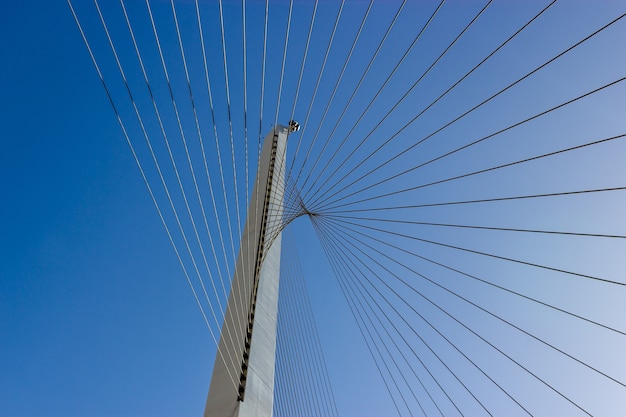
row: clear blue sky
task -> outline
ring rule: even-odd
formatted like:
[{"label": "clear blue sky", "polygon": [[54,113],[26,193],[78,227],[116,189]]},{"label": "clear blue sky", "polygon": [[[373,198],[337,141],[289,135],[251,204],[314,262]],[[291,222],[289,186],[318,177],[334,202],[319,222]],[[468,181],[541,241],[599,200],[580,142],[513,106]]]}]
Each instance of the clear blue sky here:
[{"label": "clear blue sky", "polygon": [[[0,96],[2,100],[0,158],[0,416],[196,416],[203,410],[216,348],[205,325],[65,1],[7,2],[0,17]],[[626,81],[380,186],[372,184],[626,76],[626,17],[464,119],[354,185],[345,201],[348,215],[393,220],[620,235],[626,235],[624,191],[510,202],[370,212],[374,208],[626,186],[624,138],[482,175],[367,202],[355,201],[626,133]],[[338,190],[625,12],[623,1],[560,1],[391,143],[350,173],[351,169],[550,2],[495,1],[371,137],[345,168],[339,165],[486,3],[447,1],[325,173],[314,179],[438,4],[410,0],[306,187],[321,184],[335,168],[348,179]],[[396,413],[309,221],[302,217],[292,225],[340,414],[382,416]],[[372,236],[626,332],[625,287],[528,267],[376,232]],[[359,221],[391,231],[625,283],[624,239],[552,235]],[[625,336],[605,331],[457,276],[399,251],[391,252],[400,263],[442,280],[467,297],[621,381],[626,381]],[[624,415],[625,388],[585,369],[418,279],[400,265],[388,261],[384,266],[411,281],[498,346],[597,415]],[[303,140],[294,166],[303,168],[302,184],[400,3],[376,1],[310,157],[303,161],[368,3],[347,1],[308,124],[293,140]],[[412,303],[537,415],[575,415],[578,410],[412,293]],[[167,204],[92,3],[76,0],[75,7],[122,116],[161,204]],[[239,185],[245,185],[240,2],[226,1],[224,10],[232,112]],[[164,165],[168,159],[118,3],[102,1],[102,8],[137,100]],[[222,157],[229,161],[230,147],[217,2],[201,2]],[[173,85],[197,166],[201,164],[169,1],[152,2]],[[498,416],[524,414],[407,309],[409,320]],[[248,145],[254,152],[258,137],[264,1],[248,3]],[[340,2],[321,1],[294,117],[303,124]],[[278,121],[285,124],[289,119],[314,2],[295,1]],[[192,1],[177,4],[203,136],[212,144],[213,135]],[[288,3],[271,2],[263,135],[274,123]],[[129,0],[127,5],[159,104],[168,107],[168,96],[144,3]],[[412,335],[412,343],[469,416],[485,414]],[[187,164],[170,109],[164,119],[180,166]],[[456,412],[439,391],[436,398],[449,416]],[[211,174],[217,178],[215,152],[210,152]],[[184,184],[192,190],[191,175],[183,171]],[[224,163],[226,180],[232,182],[230,164]],[[254,179],[255,158],[250,157],[250,180]],[[399,292],[407,290],[387,276]],[[175,189],[175,176],[164,173]],[[422,413],[412,402],[413,416]],[[427,414],[438,414],[430,403]]]}]

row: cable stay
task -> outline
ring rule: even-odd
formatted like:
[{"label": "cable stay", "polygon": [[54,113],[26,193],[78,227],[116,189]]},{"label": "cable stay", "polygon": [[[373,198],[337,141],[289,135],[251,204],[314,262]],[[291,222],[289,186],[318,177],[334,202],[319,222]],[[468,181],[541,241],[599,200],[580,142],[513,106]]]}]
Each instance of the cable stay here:
[{"label": "cable stay", "polygon": [[[225,369],[223,388],[238,411],[255,399],[255,340],[268,329],[267,346],[273,349],[267,407],[274,416],[396,415],[400,416],[601,415],[626,407],[626,369],[620,353],[626,348],[624,254],[626,238],[622,212],[626,198],[626,177],[621,156],[626,152],[626,122],[617,109],[623,109],[626,82],[620,50],[626,31],[623,6],[544,1],[540,4],[505,4],[488,0],[476,4],[397,2],[396,6],[373,1],[309,2],[169,2],[73,4],[68,5],[110,107],[147,190],[146,201],[156,209],[155,224],[161,223],[199,313],[197,322],[209,329],[205,340],[191,340],[216,358],[213,370]],[[278,279],[270,292],[264,285],[268,274]],[[258,318],[272,309],[276,322]],[[275,310],[267,307],[274,291],[278,301]],[[155,254],[155,262],[172,254]]]}]

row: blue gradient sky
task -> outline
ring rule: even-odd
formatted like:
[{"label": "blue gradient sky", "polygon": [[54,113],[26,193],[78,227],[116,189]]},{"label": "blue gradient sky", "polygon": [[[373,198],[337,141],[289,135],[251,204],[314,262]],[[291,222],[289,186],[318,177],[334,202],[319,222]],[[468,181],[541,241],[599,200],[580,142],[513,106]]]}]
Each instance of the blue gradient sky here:
[{"label": "blue gradient sky", "polygon": [[[0,157],[0,416],[193,416],[202,412],[216,350],[191,294],[65,1],[8,2],[0,16],[0,90],[2,99]],[[365,187],[390,174],[406,169],[626,75],[626,21],[622,22],[427,142],[361,183]],[[622,1],[563,1],[391,144],[350,176],[355,178],[626,11]],[[395,409],[364,345],[308,219],[302,218],[292,224],[341,415],[393,415]],[[391,191],[529,157],[626,132],[626,82],[388,184]],[[625,141],[619,141],[380,201],[383,206],[625,186]],[[626,199],[623,192],[596,196],[428,209],[374,215],[383,218],[626,235],[623,215]],[[493,232],[394,225],[391,230],[624,282],[624,239],[591,241],[573,237],[498,234]],[[397,244],[536,297],[541,297],[620,329],[626,329],[623,287],[611,289],[599,284],[397,238]],[[544,2],[497,1],[397,110],[356,156],[361,159],[548,3]],[[398,253],[400,262],[454,283],[460,292],[579,355],[622,381],[626,379],[626,365],[621,359],[626,341],[471,283],[458,283],[450,273]],[[585,372],[424,283],[422,290],[480,329],[497,343],[600,415],[623,415],[625,390]],[[449,1],[354,134],[363,137],[485,3]],[[452,337],[525,402],[538,403],[536,414],[553,415],[576,412],[528,379],[415,297],[413,301]],[[362,110],[435,6],[433,2],[409,2],[397,29],[374,66],[355,107]],[[330,114],[336,114],[346,100],[400,2],[380,0],[373,9],[373,23],[364,34]],[[348,1],[347,11],[306,134],[311,139],[367,3]],[[76,7],[124,117],[132,114],[91,3],[76,0]],[[437,350],[487,397],[501,415],[520,411],[492,392],[447,346],[420,323],[417,330],[433,340]],[[264,134],[273,124],[282,46],[270,49]],[[313,2],[296,2],[290,52],[300,58]],[[230,54],[233,125],[242,123],[241,56]],[[301,58],[288,59],[279,122],[288,121]],[[239,3],[225,2],[227,39],[232,50],[240,47]],[[270,41],[281,45],[288,2],[272,3],[272,18],[283,24],[270,28]],[[252,1],[247,8],[250,40],[262,33],[263,2]],[[315,69],[308,68],[295,119],[302,121],[315,83]],[[328,36],[339,3],[324,0],[320,6],[319,32]],[[140,43],[150,35],[141,2],[129,2],[129,13],[136,18]],[[215,84],[216,110],[220,132],[228,131],[223,84]],[[125,33],[118,5],[102,5],[114,35]],[[258,93],[256,89],[249,99],[249,129],[254,140],[258,126]],[[154,1],[155,14],[164,29],[171,29],[168,1]],[[208,50],[219,78],[221,51],[218,37],[208,37]],[[184,32],[192,33],[193,3],[180,2]],[[322,35],[311,48],[309,59],[319,67],[327,40]],[[445,376],[469,415],[481,410]],[[216,4],[208,1],[206,30],[217,34]],[[139,67],[129,65],[129,83],[143,89]],[[176,90],[186,94],[180,66],[171,69]],[[259,68],[249,71],[249,85],[258,88]],[[154,49],[145,49],[153,72],[158,70]],[[249,62],[258,62],[262,50],[250,47]],[[163,39],[166,50],[175,50],[174,37]],[[201,79],[201,66],[192,66],[192,80]],[[140,141],[138,126],[129,124],[130,135]],[[196,103],[205,116],[208,104],[204,97]],[[354,122],[361,112],[353,109],[345,118]],[[188,104],[181,104],[187,123],[191,120]],[[321,130],[320,140],[331,132],[328,121]],[[167,93],[162,83],[155,92],[161,100]],[[398,265],[389,266],[399,274],[408,274]],[[347,134],[349,123],[340,127],[339,135]],[[367,190],[353,198],[375,195]],[[140,106],[150,106],[144,93]],[[202,62],[196,53],[189,62]]]}]

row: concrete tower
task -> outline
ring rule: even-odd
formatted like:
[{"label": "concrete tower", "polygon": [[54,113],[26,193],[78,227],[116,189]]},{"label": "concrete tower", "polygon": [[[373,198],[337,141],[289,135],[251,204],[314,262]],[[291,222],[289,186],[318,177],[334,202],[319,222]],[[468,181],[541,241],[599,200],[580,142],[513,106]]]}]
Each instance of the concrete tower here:
[{"label": "concrete tower", "polygon": [[221,334],[205,409],[204,417],[228,417],[271,416],[273,408],[274,375],[281,247],[281,226],[285,180],[285,166],[286,144],[288,133],[298,129],[297,123],[290,121],[290,127],[278,125],[264,139],[257,175],[249,206]]}]

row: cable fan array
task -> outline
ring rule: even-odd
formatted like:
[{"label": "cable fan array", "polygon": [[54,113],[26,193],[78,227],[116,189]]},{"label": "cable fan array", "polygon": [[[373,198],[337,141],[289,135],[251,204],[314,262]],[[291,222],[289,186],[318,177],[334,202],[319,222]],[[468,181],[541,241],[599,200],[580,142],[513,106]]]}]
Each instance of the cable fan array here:
[{"label": "cable fan array", "polygon": [[[623,5],[606,4],[471,2],[295,2],[125,2],[101,4],[68,3],[121,128],[216,348],[234,267],[242,240],[242,232],[259,162],[262,139],[275,126],[295,119],[302,123],[301,132],[289,134],[286,163],[274,168],[286,181],[283,209],[268,215],[280,220],[269,233],[269,242],[285,230],[282,261],[274,412],[278,416],[350,414],[323,358],[333,353],[333,343],[315,323],[315,308],[324,305],[307,291],[328,265],[371,360],[349,390],[378,380],[385,391],[376,402],[388,403],[387,415],[619,415],[626,407],[626,364],[621,358],[626,346],[624,258],[626,231],[621,214],[626,202],[625,137],[626,58],[618,53],[626,32]],[[314,238],[323,257],[313,271],[302,267],[295,247],[308,244]],[[237,363],[239,352],[219,352],[220,360]],[[238,314],[245,313],[245,300],[239,300]]]}]

